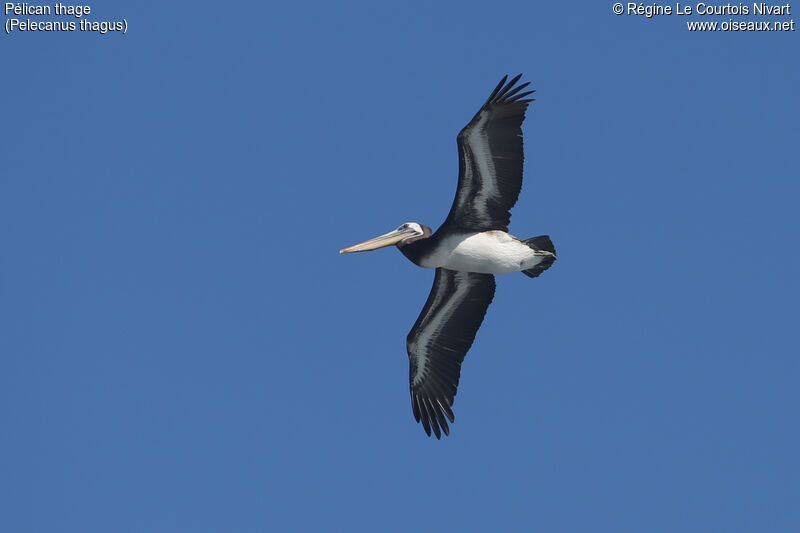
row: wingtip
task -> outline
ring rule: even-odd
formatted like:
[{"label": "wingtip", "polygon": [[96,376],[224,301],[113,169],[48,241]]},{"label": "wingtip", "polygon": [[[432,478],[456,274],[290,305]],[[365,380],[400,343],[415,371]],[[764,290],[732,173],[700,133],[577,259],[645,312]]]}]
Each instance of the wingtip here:
[{"label": "wingtip", "polygon": [[523,89],[529,86],[531,82],[526,82],[516,86],[517,82],[522,78],[523,74],[521,73],[508,80],[509,75],[504,75],[500,82],[494,89],[484,105],[484,107],[491,103],[510,102],[516,102],[534,91],[528,91],[522,94],[517,94]]}]

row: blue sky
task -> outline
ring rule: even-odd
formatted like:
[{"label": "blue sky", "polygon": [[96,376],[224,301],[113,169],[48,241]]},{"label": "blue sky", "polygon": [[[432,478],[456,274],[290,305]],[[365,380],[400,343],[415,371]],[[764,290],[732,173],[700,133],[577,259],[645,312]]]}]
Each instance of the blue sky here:
[{"label": "blue sky", "polygon": [[[2,36],[3,108],[0,179],[0,449],[0,514],[8,532],[358,531],[749,532],[800,530],[800,410],[798,341],[798,146],[800,37],[797,32],[687,32],[684,16],[615,16],[610,2],[400,3],[282,3],[145,2],[92,4],[92,21],[127,19],[128,34],[16,33]],[[525,182],[510,228],[520,238],[549,233],[560,255],[556,265],[536,280],[517,274],[499,276],[496,297],[463,368],[451,438],[429,440],[411,415],[405,338],[428,294],[433,273],[414,266],[394,249],[340,257],[338,249],[414,220],[437,228],[449,209],[458,175],[455,138],[503,74],[522,72],[538,91],[525,123]]]}]

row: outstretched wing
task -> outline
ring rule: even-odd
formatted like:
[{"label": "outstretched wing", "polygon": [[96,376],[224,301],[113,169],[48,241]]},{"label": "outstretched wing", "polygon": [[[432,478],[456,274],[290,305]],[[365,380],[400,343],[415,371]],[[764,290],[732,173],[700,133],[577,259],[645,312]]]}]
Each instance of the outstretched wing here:
[{"label": "outstretched wing", "polygon": [[410,388],[413,413],[417,422],[421,422],[426,433],[430,436],[432,429],[438,439],[442,431],[449,436],[449,429],[445,416],[454,423],[453,404],[459,381],[461,365],[473,341],[495,292],[494,275],[455,271],[437,267],[432,289],[421,313],[407,338],[407,349],[410,361]]},{"label": "outstretched wing", "polygon": [[454,225],[461,229],[476,231],[498,230],[507,231],[510,220],[510,210],[517,201],[522,185],[523,163],[523,143],[521,127],[530,99],[524,98],[535,91],[520,92],[529,82],[514,86],[520,78],[521,73],[506,84],[507,76],[503,78],[485,103],[472,120],[459,134],[457,138],[459,157],[459,178],[455,199],[447,218],[442,226]]}]

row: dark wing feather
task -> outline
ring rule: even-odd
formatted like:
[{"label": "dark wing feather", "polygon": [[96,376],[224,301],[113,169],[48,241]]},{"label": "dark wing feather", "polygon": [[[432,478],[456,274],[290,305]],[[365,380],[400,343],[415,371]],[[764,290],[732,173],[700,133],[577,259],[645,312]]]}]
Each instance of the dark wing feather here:
[{"label": "dark wing feather", "polygon": [[524,98],[535,91],[519,92],[530,84],[526,83],[514,86],[522,75],[518,75],[507,83],[504,77],[472,120],[459,134],[457,138],[459,157],[459,181],[455,199],[447,218],[441,227],[450,226],[472,231],[500,230],[507,231],[510,220],[510,210],[517,201],[522,185],[523,163],[523,143],[521,126],[528,104],[534,99]]},{"label": "dark wing feather", "polygon": [[407,338],[407,348],[410,361],[410,387],[412,408],[416,422],[421,422],[426,433],[430,436],[432,431],[440,439],[442,431],[449,436],[448,419],[454,423],[453,404],[459,381],[461,365],[472,343],[495,293],[494,275],[454,271],[438,267],[430,294],[422,311]]}]

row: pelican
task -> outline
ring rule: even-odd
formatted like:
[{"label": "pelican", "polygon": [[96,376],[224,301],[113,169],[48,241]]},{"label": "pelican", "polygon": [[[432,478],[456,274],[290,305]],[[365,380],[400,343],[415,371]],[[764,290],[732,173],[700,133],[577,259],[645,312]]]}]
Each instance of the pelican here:
[{"label": "pelican", "polygon": [[430,438],[432,430],[438,440],[444,434],[449,436],[448,420],[454,424],[453,404],[457,391],[462,363],[473,342],[495,293],[494,274],[521,272],[534,279],[554,263],[556,256],[554,245],[547,235],[522,240],[508,233],[510,210],[516,203],[521,189],[523,170],[523,143],[521,127],[533,90],[522,92],[530,83],[517,84],[521,74],[506,83],[508,77],[504,76],[475,116],[458,134],[459,174],[456,195],[448,216],[436,232],[418,222],[406,222],[392,231],[361,243],[342,249],[340,253],[364,252],[394,245],[412,262],[420,267],[436,269],[433,286],[423,309],[407,337],[407,350],[410,362],[410,390],[413,415]]}]

